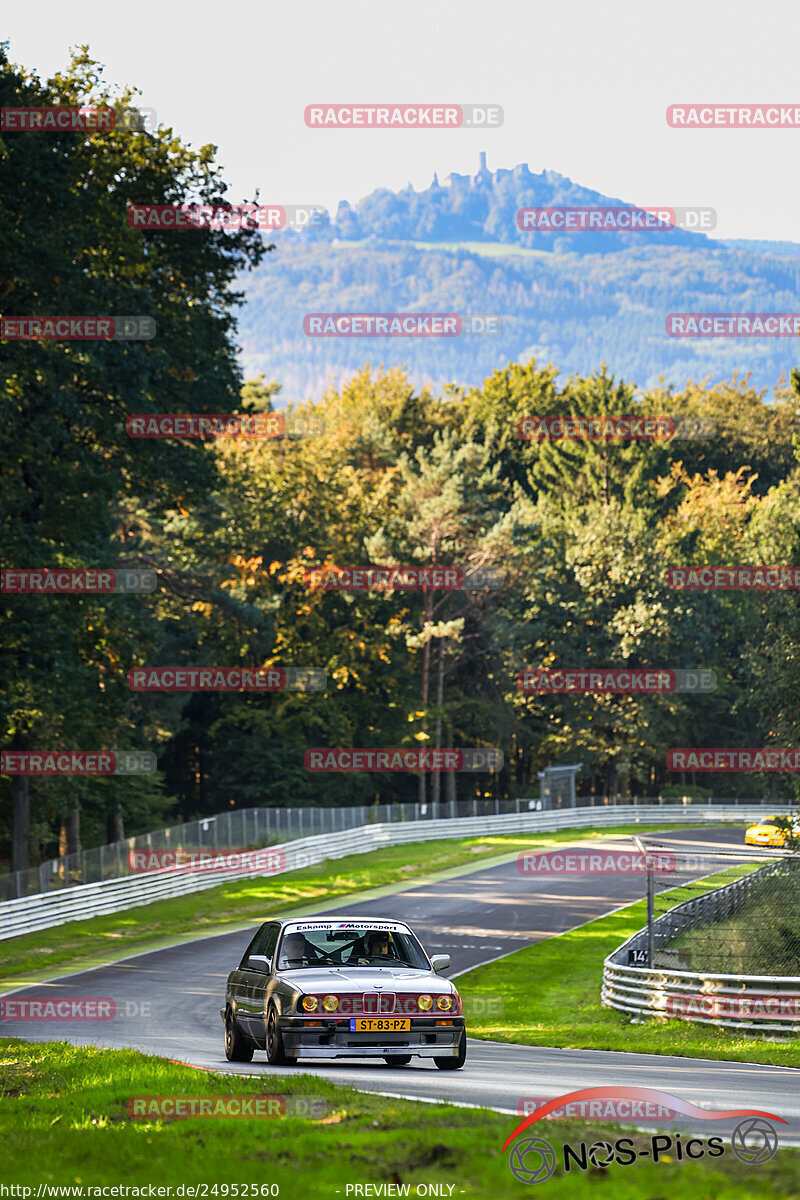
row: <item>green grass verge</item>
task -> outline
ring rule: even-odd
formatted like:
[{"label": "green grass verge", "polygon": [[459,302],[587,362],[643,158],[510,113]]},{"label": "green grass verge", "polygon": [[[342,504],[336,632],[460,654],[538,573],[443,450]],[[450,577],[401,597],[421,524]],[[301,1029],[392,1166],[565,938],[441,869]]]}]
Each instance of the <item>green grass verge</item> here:
[{"label": "green grass verge", "polygon": [[[388,847],[380,851],[333,860],[286,874],[230,882],[184,896],[0,941],[0,991],[29,982],[36,983],[60,972],[72,972],[195,937],[242,927],[284,912],[304,910],[372,889],[415,885],[440,872],[473,870],[481,861],[555,843],[584,841],[642,832],[641,823],[603,828],[599,831],[571,829],[539,834],[438,840]],[[368,894],[359,894],[358,901],[370,898]]]},{"label": "green grass verge", "polygon": [[[412,1197],[418,1185],[444,1184],[444,1196],[479,1198],[531,1195],[529,1185],[516,1181],[500,1148],[519,1118],[486,1110],[423,1104],[382,1096],[371,1096],[304,1074],[246,1078],[208,1073],[130,1051],[98,1051],[61,1043],[31,1044],[9,1039],[0,1042],[0,1121],[3,1127],[3,1183],[33,1188],[75,1186],[89,1200],[89,1188],[120,1184],[134,1187],[194,1185],[239,1185],[276,1186],[284,1200],[307,1196],[317,1200],[345,1200],[347,1184],[407,1184]],[[584,1199],[613,1192],[614,1200],[669,1197],[673,1200],[718,1200],[722,1197],[796,1197],[800,1192],[800,1150],[783,1149],[765,1166],[746,1166],[735,1159],[726,1141],[724,1155],[713,1159],[650,1162],[565,1174],[561,1165],[547,1183],[547,1197]],[[127,1102],[132,1096],[229,1096],[260,1094],[316,1099],[314,1117],[131,1119]],[[560,1151],[561,1145],[615,1138],[612,1128],[594,1123],[548,1122],[535,1130]],[[649,1135],[633,1134],[636,1148],[649,1145]],[[236,1195],[221,1186],[214,1195]]]},{"label": "green grass verge", "polygon": [[[641,901],[567,932],[542,941],[457,977],[457,985],[464,998],[475,997],[477,1007],[488,995],[502,1000],[502,1014],[496,1018],[475,1017],[467,1022],[470,1037],[534,1045],[671,1055],[800,1067],[800,1038],[778,1043],[758,1037],[746,1037],[715,1026],[695,1025],[685,1021],[654,1018],[635,1024],[628,1015],[600,1005],[603,960],[646,924],[646,902]],[[755,867],[731,867],[707,882],[707,890],[729,882]],[[668,907],[669,891],[658,896],[659,912]],[[685,898],[685,888],[674,889],[674,904]]]},{"label": "green grass verge", "polygon": [[686,960],[692,964],[687,969],[737,975],[779,975],[797,977],[800,973],[800,924],[797,913],[800,908],[800,874],[796,871],[790,876],[783,875],[766,879],[739,913],[725,921],[716,922],[712,927],[702,926],[687,930],[672,941],[670,946],[688,953]]}]

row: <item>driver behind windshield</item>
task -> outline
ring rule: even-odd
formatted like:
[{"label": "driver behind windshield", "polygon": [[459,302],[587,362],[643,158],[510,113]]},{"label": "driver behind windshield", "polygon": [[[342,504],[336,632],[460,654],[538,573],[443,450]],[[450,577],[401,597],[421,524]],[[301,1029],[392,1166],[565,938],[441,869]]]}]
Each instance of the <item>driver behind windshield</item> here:
[{"label": "driver behind windshield", "polygon": [[365,960],[370,961],[377,959],[396,958],[396,955],[390,947],[390,933],[382,931],[376,931],[369,934],[366,939],[365,952]]},{"label": "driver behind windshield", "polygon": [[290,933],[284,937],[281,950],[279,969],[293,968],[303,965],[306,954],[306,939],[302,933]]}]

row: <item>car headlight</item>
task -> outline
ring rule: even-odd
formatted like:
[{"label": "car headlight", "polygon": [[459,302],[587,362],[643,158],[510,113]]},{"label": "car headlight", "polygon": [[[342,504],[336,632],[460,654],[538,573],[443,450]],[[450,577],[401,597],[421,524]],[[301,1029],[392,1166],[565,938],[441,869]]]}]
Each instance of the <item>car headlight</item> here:
[{"label": "car headlight", "polygon": [[433,1001],[431,995],[425,994],[418,997],[418,1006],[421,1011],[429,1011],[432,1007]]},{"label": "car headlight", "polygon": [[307,1012],[312,1012],[317,1010],[319,1002],[315,996],[304,996],[302,1002],[302,1007]]},{"label": "car headlight", "polygon": [[323,1000],[323,1006],[326,1011],[330,1012],[336,1010],[339,1002],[337,997],[333,995],[326,995]]},{"label": "car headlight", "polygon": [[437,999],[437,1008],[442,1011],[448,1011],[452,1006],[452,998],[448,995],[440,995]]}]

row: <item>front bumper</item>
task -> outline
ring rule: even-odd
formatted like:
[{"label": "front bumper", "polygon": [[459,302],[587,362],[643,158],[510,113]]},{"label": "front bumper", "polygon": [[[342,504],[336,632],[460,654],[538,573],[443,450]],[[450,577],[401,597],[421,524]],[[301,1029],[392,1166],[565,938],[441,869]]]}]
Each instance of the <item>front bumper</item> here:
[{"label": "front bumper", "polygon": [[426,1058],[445,1057],[457,1057],[465,1027],[464,1016],[450,1018],[446,1024],[427,1018],[412,1018],[410,1031],[385,1032],[351,1031],[349,1019],[326,1020],[310,1027],[304,1018],[281,1018],[279,1022],[286,1054],[297,1057],[326,1058],[336,1057],[381,1058],[390,1055],[410,1055]]}]

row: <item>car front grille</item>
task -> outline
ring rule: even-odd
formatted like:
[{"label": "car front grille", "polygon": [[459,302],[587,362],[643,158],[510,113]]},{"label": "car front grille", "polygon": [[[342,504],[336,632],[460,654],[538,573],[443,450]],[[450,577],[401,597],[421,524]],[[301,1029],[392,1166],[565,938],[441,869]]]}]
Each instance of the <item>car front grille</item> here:
[{"label": "car front grille", "polygon": [[362,1002],[363,1012],[368,1015],[380,1015],[394,1013],[396,1006],[396,993],[380,992],[382,993],[365,993],[362,997]]}]

